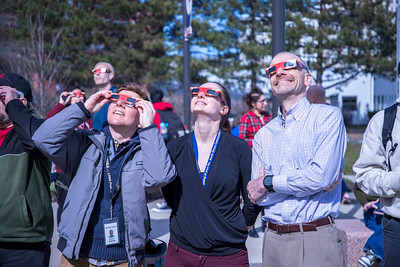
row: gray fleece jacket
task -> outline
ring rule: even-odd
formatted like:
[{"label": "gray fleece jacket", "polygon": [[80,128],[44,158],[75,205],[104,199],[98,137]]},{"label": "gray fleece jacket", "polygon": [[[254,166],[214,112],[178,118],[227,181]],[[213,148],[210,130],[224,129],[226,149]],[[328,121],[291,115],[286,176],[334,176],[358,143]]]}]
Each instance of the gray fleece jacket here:
[{"label": "gray fleece jacket", "polygon": [[[400,144],[400,108],[398,108],[392,134],[393,141],[388,141],[386,148],[383,147],[382,140],[382,133],[384,114],[383,110],[374,115],[370,121],[364,134],[359,160],[354,164],[353,169],[356,174],[356,181],[361,190],[366,194],[380,197],[382,211],[387,214],[393,217],[400,218],[400,148],[390,151],[395,143]],[[389,159],[392,167],[392,171],[388,171]],[[395,101],[400,104],[400,98]]]},{"label": "gray fleece jacket", "polygon": [[[60,237],[58,248],[67,258],[78,259],[81,246],[89,220],[100,186],[103,169],[106,137],[104,133],[93,130],[73,130],[89,118],[90,114],[81,102],[70,106],[42,124],[33,137],[34,142],[41,151],[71,178],[69,189],[64,205],[58,229]],[[143,251],[149,229],[149,216],[146,203],[146,190],[159,188],[172,181],[176,175],[175,167],[172,163],[164,143],[163,139],[156,126],[152,125],[146,128],[138,130],[141,145],[136,147],[123,165],[121,176],[121,186],[125,236],[129,267],[138,264],[136,252]]]}]

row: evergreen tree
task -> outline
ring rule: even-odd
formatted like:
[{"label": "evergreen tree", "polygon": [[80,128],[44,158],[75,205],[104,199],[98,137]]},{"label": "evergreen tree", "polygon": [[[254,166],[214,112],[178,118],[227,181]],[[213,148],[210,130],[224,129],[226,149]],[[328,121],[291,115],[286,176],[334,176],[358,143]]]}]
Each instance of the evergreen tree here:
[{"label": "evergreen tree", "polygon": [[[240,0],[222,0],[206,1],[193,1],[193,17],[192,21],[193,33],[191,40],[191,82],[198,83],[204,81],[204,74],[200,75],[201,71],[218,76],[220,78],[224,79],[226,84],[231,84],[235,85],[241,89],[245,88],[246,84],[251,87],[257,85],[261,86],[267,81],[261,77],[265,77],[265,73],[262,69],[266,67],[266,56],[271,54],[271,46],[268,44],[271,39],[271,18],[270,1],[264,0],[256,0],[252,1]],[[179,33],[182,37],[181,31],[175,31],[175,33]],[[181,23],[176,25],[181,28]],[[181,74],[181,68],[177,72]],[[173,41],[178,42],[177,38]],[[177,49],[181,49],[180,45]]]}]

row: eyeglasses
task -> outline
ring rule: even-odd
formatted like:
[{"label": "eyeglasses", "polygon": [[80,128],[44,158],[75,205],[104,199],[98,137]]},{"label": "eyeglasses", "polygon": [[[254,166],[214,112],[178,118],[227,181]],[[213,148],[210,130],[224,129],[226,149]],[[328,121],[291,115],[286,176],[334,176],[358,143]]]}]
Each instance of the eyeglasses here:
[{"label": "eyeglasses", "polygon": [[141,100],[140,98],[136,98],[130,97],[129,96],[115,93],[111,93],[111,98],[110,96],[109,101],[116,103],[121,100],[122,100],[127,107],[133,108],[135,107],[135,103]]},{"label": "eyeglasses", "polygon": [[202,92],[207,96],[219,97],[223,103],[224,101],[223,94],[221,90],[217,89],[202,87],[190,87],[190,92],[191,90],[192,97],[201,93]]},{"label": "eyeglasses", "polygon": [[106,73],[110,73],[110,72],[107,68],[103,67],[104,68],[93,69],[92,72],[93,74]]},{"label": "eyeglasses", "polygon": [[276,73],[279,68],[281,68],[285,70],[292,69],[297,67],[301,69],[305,69],[308,73],[309,71],[306,66],[297,60],[296,59],[292,59],[292,60],[283,61],[266,68],[266,72],[268,76],[271,76]]},{"label": "eyeglasses", "polygon": [[71,97],[83,97],[85,94],[85,92],[74,92],[70,93]]}]

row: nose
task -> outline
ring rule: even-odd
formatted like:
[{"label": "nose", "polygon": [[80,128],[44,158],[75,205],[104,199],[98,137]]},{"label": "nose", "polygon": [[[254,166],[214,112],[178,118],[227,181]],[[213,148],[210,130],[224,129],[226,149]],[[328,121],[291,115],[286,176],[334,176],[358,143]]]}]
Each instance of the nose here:
[{"label": "nose", "polygon": [[203,93],[205,92],[200,92],[197,96],[197,97],[201,98],[199,97],[204,98],[207,96]]},{"label": "nose", "polygon": [[282,75],[284,73],[284,69],[280,67],[280,69],[279,67],[276,73],[276,75]]},{"label": "nose", "polygon": [[123,107],[125,106],[124,101],[120,99],[121,100],[119,100],[115,103],[120,106],[124,106]]}]

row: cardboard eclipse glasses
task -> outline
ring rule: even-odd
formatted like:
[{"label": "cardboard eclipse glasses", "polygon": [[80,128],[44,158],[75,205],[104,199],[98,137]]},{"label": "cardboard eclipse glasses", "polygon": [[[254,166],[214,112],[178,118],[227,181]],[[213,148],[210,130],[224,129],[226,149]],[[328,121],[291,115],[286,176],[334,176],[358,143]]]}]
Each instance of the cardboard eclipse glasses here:
[{"label": "cardboard eclipse glasses", "polygon": [[110,72],[107,68],[103,67],[104,68],[93,69],[92,72],[93,74],[106,73],[110,73]]},{"label": "cardboard eclipse glasses", "polygon": [[118,101],[122,100],[127,107],[133,108],[135,107],[135,103],[141,100],[140,98],[136,98],[125,95],[120,94],[116,93],[111,93],[111,98],[110,96],[109,101],[113,103],[117,103]]},{"label": "cardboard eclipse glasses", "polygon": [[217,89],[202,87],[190,87],[190,92],[191,90],[192,97],[196,95],[197,95],[202,92],[207,96],[219,97],[223,103],[224,100],[223,95],[223,94],[221,90]]},{"label": "cardboard eclipse glasses", "polygon": [[268,76],[271,76],[277,72],[279,68],[281,68],[285,70],[290,69],[296,68],[297,67],[301,69],[305,69],[308,73],[309,72],[308,68],[303,64],[297,60],[296,59],[292,59],[292,60],[283,61],[266,68],[266,72]]}]

